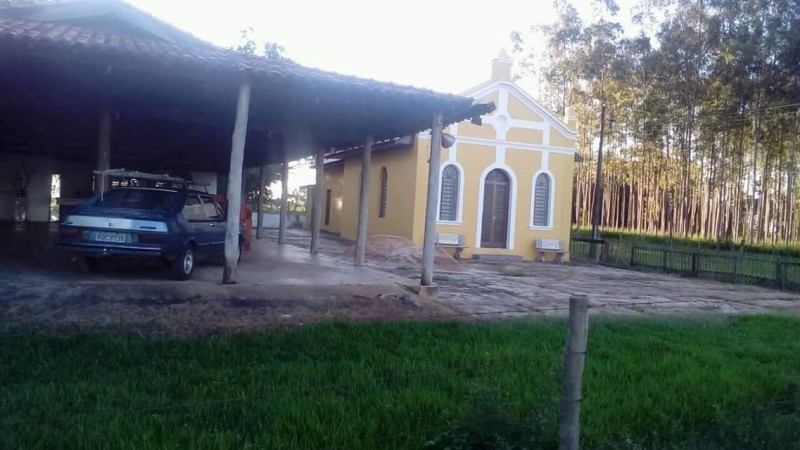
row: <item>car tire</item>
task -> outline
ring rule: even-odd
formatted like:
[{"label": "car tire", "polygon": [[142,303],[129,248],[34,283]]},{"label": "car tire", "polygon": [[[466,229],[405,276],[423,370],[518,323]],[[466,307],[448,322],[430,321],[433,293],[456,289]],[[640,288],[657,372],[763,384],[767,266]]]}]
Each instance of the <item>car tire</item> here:
[{"label": "car tire", "polygon": [[172,266],[172,275],[173,279],[182,281],[190,278],[194,269],[195,261],[195,255],[194,248],[191,244],[187,244],[175,259],[171,262]]},{"label": "car tire", "polygon": [[86,272],[93,274],[97,274],[102,272],[103,268],[103,262],[98,258],[86,256],[83,260],[83,266]]}]

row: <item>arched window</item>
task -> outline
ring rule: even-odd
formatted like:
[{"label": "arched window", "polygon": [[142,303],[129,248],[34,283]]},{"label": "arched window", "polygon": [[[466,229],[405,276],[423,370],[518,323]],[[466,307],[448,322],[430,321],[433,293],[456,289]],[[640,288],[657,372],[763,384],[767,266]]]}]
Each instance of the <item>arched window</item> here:
[{"label": "arched window", "polygon": [[459,197],[460,181],[460,173],[458,168],[453,163],[445,166],[442,173],[439,209],[439,221],[449,221],[453,222],[458,220]]},{"label": "arched window", "polygon": [[544,173],[540,173],[535,180],[533,196],[533,216],[532,225],[536,227],[551,227],[550,218],[552,206],[551,201],[552,180],[549,174]]},{"label": "arched window", "polygon": [[380,187],[379,212],[379,218],[385,218],[386,216],[387,191],[388,187],[388,173],[386,167],[381,168]]}]

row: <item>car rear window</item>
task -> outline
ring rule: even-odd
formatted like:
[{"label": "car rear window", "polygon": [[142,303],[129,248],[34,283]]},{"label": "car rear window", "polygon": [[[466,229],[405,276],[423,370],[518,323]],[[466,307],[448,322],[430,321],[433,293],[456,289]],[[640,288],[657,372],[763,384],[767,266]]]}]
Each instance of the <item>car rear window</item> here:
[{"label": "car rear window", "polygon": [[94,206],[106,208],[112,208],[146,210],[164,212],[168,212],[174,203],[177,193],[172,191],[143,189],[113,189],[104,193],[102,199],[98,199]]}]

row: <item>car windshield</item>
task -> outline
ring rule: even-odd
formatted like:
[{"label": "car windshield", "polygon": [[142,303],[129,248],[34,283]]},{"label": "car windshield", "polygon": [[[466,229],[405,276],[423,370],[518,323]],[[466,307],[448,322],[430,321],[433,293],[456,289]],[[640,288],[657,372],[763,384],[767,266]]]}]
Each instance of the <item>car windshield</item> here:
[{"label": "car windshield", "polygon": [[113,189],[103,194],[103,198],[96,201],[95,206],[106,208],[132,209],[164,212],[168,212],[174,203],[177,192],[172,191],[149,189]]}]

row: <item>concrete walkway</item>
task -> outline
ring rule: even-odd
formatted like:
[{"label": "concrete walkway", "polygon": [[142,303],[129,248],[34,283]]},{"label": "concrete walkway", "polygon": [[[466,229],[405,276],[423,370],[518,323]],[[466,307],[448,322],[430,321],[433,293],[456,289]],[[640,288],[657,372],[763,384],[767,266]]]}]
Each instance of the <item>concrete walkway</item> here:
[{"label": "concrete walkway", "polygon": [[[168,269],[161,261],[137,260],[111,260],[100,274],[87,274],[82,272],[71,254],[54,250],[57,227],[51,224],[28,224],[20,229],[9,223],[1,223],[0,232],[4,233],[0,239],[0,281],[40,284],[51,284],[55,282],[84,283],[173,283]],[[285,286],[383,285],[408,285],[414,283],[405,277],[366,267],[355,267],[350,260],[337,260],[330,256],[321,255],[311,256],[307,249],[292,245],[278,245],[273,239],[254,240],[250,250],[244,253],[238,271],[238,284],[254,286],[278,285]],[[201,260],[197,262],[190,284],[220,284],[222,277],[222,260]]]},{"label": "concrete walkway", "polygon": [[[312,255],[306,249],[291,245],[280,245],[270,240],[255,240],[249,252],[245,252],[237,272],[238,282],[242,284],[257,285],[314,285],[319,286],[342,285],[413,285],[414,282],[404,277],[367,267],[358,267],[322,254]],[[202,265],[197,267],[193,278],[198,281],[220,282],[222,269],[220,265]]]},{"label": "concrete walkway", "polygon": [[323,321],[357,321],[423,319],[435,317],[444,313],[439,305],[422,302],[405,287],[415,283],[404,276],[366,267],[354,267],[351,262],[322,255],[311,256],[305,248],[263,240],[254,242],[250,251],[244,253],[238,272],[238,284],[220,285],[223,269],[221,261],[199,262],[190,281],[172,281],[167,267],[160,261],[113,261],[99,274],[82,273],[70,256],[54,252],[45,227],[38,241],[33,234],[22,232],[18,242],[39,242],[38,246],[9,243],[0,246],[0,330],[35,329],[69,333],[101,330],[164,334],[203,334],[290,327]]}]

